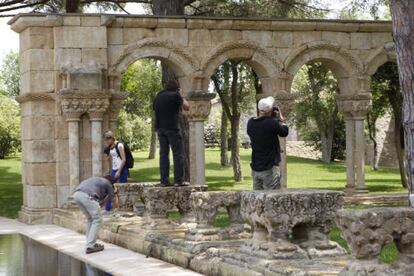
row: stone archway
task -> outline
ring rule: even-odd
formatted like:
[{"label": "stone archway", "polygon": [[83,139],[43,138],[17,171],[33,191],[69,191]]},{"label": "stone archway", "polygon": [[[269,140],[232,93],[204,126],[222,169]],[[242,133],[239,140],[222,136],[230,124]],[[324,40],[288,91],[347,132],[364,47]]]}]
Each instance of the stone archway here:
[{"label": "stone archway", "polygon": [[277,79],[282,69],[283,65],[281,61],[277,57],[254,41],[246,40],[237,40],[233,41],[228,41],[220,44],[211,50],[201,62],[200,73],[203,77],[202,86],[204,90],[208,90],[209,83],[211,77],[220,65],[229,60],[239,60],[253,68],[262,82],[263,90],[263,94],[271,95],[277,87]]},{"label": "stone archway", "polygon": [[285,61],[285,70],[288,75],[288,83],[286,86],[290,91],[293,78],[297,71],[305,64],[311,61],[316,60],[321,61],[328,66],[338,80],[341,94],[337,96],[337,102],[339,110],[344,114],[346,125],[346,146],[347,182],[346,189],[349,194],[356,192],[363,193],[367,192],[365,181],[365,153],[364,122],[365,117],[371,106],[371,95],[369,92],[369,78],[363,76],[364,72],[364,67],[360,58],[336,44],[322,41],[317,41],[302,46],[291,54]]}]

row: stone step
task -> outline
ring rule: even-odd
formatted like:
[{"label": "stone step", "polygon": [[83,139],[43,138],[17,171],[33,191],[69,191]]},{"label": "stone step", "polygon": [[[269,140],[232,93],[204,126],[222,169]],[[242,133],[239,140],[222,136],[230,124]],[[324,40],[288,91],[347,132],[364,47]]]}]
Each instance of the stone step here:
[{"label": "stone step", "polygon": [[395,194],[374,194],[362,195],[346,196],[345,199],[345,204],[350,205],[382,205],[393,204],[405,206],[408,206],[408,195],[406,194],[397,193]]}]

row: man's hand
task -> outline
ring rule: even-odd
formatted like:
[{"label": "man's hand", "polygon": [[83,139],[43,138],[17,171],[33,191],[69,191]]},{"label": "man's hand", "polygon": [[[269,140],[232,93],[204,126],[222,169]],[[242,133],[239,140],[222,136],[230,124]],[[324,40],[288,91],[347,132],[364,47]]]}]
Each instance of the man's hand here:
[{"label": "man's hand", "polygon": [[114,176],[114,179],[117,180],[120,178],[121,171],[119,168],[118,170]]},{"label": "man's hand", "polygon": [[285,120],[285,119],[281,112],[280,107],[278,111],[279,111],[279,117],[281,122],[284,122]]},{"label": "man's hand", "polygon": [[183,97],[183,100],[182,107],[184,111],[189,111],[190,107],[190,106],[189,102],[185,99]]}]

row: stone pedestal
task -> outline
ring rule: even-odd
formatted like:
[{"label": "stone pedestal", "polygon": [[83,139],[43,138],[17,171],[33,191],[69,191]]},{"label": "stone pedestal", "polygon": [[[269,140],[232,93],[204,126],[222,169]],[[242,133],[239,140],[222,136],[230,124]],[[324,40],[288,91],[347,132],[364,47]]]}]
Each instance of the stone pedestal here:
[{"label": "stone pedestal", "polygon": [[270,192],[259,191],[247,192],[241,192],[241,216],[252,226],[253,234],[253,238],[244,245],[241,249],[245,254],[249,253],[268,259],[290,259],[294,258],[307,259],[309,255],[313,258],[318,257],[337,256],[345,254],[345,250],[335,243],[330,241],[328,237],[329,227],[332,223],[336,212],[343,205],[343,194],[338,192],[306,190],[298,190],[289,189],[280,191]]},{"label": "stone pedestal", "polygon": [[90,115],[91,126],[92,154],[92,176],[102,176],[102,151],[103,143],[102,134],[103,136],[102,130],[103,112],[91,112]]},{"label": "stone pedestal", "polygon": [[190,106],[190,110],[186,112],[189,123],[189,140],[190,162],[190,181],[191,185],[205,185],[205,158],[204,135],[204,122],[210,114],[211,106],[211,100],[215,97],[215,93],[211,93],[202,91],[193,91],[188,93],[188,99]]},{"label": "stone pedestal", "polygon": [[149,187],[145,188],[143,193],[143,197],[145,204],[146,213],[149,217],[154,218],[167,218],[167,212],[177,208],[182,216],[184,216],[184,219],[191,215],[191,206],[190,197],[192,193],[206,191],[208,187],[206,186],[193,186],[171,187],[161,187]]}]

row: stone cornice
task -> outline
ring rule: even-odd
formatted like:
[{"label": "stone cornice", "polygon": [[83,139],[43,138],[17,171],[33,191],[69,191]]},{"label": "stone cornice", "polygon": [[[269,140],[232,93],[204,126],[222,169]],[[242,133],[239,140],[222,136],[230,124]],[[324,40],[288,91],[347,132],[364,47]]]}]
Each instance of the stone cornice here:
[{"label": "stone cornice", "polygon": [[68,15],[58,14],[45,14],[37,13],[35,14],[28,13],[24,14],[20,14],[11,19],[8,23],[15,32],[22,32],[25,28],[34,26],[43,27],[63,26],[63,16],[96,17],[100,17],[100,26],[126,27],[149,28],[176,28],[199,29],[218,29],[241,30],[300,31],[330,31],[353,32],[392,32],[392,25],[391,21],[375,21],[353,20],[308,20],[300,19],[248,18],[226,17],[200,17],[178,16],[147,16],[102,14],[72,14]]},{"label": "stone cornice", "polygon": [[52,93],[30,93],[26,94],[19,96],[16,97],[16,101],[21,104],[28,102],[35,101],[55,101],[55,99],[56,95]]},{"label": "stone cornice", "polygon": [[59,91],[58,95],[63,99],[108,99],[114,96],[110,93],[100,90],[75,90],[63,89]]}]

